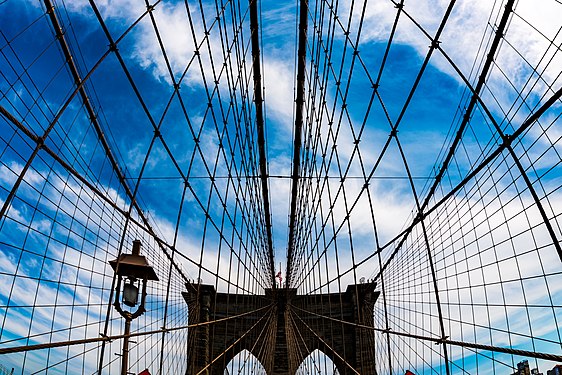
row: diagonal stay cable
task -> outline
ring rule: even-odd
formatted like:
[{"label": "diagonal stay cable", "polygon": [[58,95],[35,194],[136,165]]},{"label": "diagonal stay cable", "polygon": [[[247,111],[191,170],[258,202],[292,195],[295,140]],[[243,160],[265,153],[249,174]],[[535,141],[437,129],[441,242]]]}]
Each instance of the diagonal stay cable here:
[{"label": "diagonal stay cable", "polygon": [[465,130],[472,116],[472,113],[477,104],[480,93],[486,81],[497,51],[501,41],[514,5],[514,0],[509,0],[506,5],[500,22],[497,29],[493,42],[488,52],[487,58],[480,74],[478,82],[473,92],[472,96],[452,144],[439,170],[435,179],[420,208],[421,213],[428,205],[435,192],[435,191],[448,167],[451,160],[455,154],[458,146],[461,140]]}]

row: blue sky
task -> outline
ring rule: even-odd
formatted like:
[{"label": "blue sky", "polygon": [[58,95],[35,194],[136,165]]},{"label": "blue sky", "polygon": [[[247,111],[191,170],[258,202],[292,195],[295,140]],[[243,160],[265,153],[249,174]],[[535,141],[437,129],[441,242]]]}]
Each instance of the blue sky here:
[{"label": "blue sky", "polygon": [[[147,16],[119,43],[119,50],[147,108],[183,175],[189,174],[190,188],[183,199],[180,224],[175,228],[185,184],[163,144],[158,138],[150,150],[139,186],[139,203],[163,240],[172,245],[177,228],[177,250],[194,262],[182,260],[182,267],[191,279],[200,277],[224,290],[227,284],[192,264],[199,263],[225,277],[245,274],[229,270],[229,245],[244,259],[244,246],[253,251],[235,198],[234,187],[226,178],[229,158],[221,151],[220,144],[235,150],[237,163],[252,145],[240,142],[227,146],[225,132],[233,139],[239,114],[229,113],[227,75],[221,68],[223,58],[218,24],[203,38],[201,9],[211,21],[215,3],[203,2],[203,8],[192,7],[194,35],[201,47],[201,67],[194,54],[195,46],[183,2],[163,1],[153,11],[176,81],[186,72],[180,87],[182,102],[178,99],[150,21]],[[525,323],[514,332],[559,341],[560,301],[546,298],[562,294],[558,260],[533,202],[510,161],[498,161],[453,198],[462,215],[451,213],[452,202],[443,207],[428,225],[434,246],[440,286],[452,306],[476,299],[503,306],[523,295],[522,304],[537,303],[547,310],[501,309],[484,317],[469,313],[472,333],[461,332],[454,320],[468,310],[453,306],[449,312],[451,338],[470,340],[481,333],[474,325],[499,327],[515,320]],[[15,53],[1,39],[1,103],[38,135],[74,89],[41,3],[11,0],[0,4],[0,29]],[[558,14],[562,7],[555,1],[545,1],[538,6],[531,0],[520,0],[481,96],[508,135],[531,113],[517,95],[522,92],[527,103],[537,103],[560,87],[561,58]],[[318,127],[323,148],[337,144],[339,164],[350,169],[344,190],[337,195],[340,174],[335,158],[328,169],[331,178],[321,197],[309,201],[324,208],[315,220],[318,229],[331,205],[335,228],[342,225],[337,241],[327,245],[319,266],[306,272],[318,273],[323,283],[352,267],[350,241],[352,236],[356,262],[371,256],[376,249],[370,203],[362,189],[364,181],[352,135],[361,127],[372,90],[365,71],[357,63],[350,81],[346,105],[351,123],[344,117],[336,140],[329,138],[336,130],[328,125],[330,114],[315,115],[323,124]],[[34,161],[1,229],[4,271],[16,262],[19,248],[39,249],[50,237],[62,239],[55,253],[70,246],[93,255],[101,245],[84,246],[84,238],[96,238],[96,230],[72,231],[69,227],[89,228],[88,212],[98,212],[105,204],[85,198],[79,183],[69,184],[68,176],[49,157]],[[465,85],[440,53],[435,52],[400,124],[398,135],[418,194],[423,197],[452,140],[468,95]],[[294,118],[295,53],[297,6],[273,1],[261,2],[263,70],[269,174],[290,177]],[[154,135],[154,127],[137,99],[116,57],[111,53],[90,77],[87,89],[111,147],[134,187]],[[111,169],[78,99],[72,101],[46,143],[110,197],[119,206],[127,210],[130,203]],[[474,86],[483,60],[489,43],[504,6],[500,2],[458,1],[440,40],[443,48]],[[376,170],[369,187],[380,245],[386,244],[411,222],[417,208],[396,143],[392,141]],[[560,236],[560,189],[560,106],[558,102],[515,148],[536,185]],[[378,89],[392,122],[396,121],[431,43],[403,14]],[[384,275],[397,316],[407,317],[409,305],[421,308],[408,319],[420,319],[410,328],[418,333],[437,332],[431,314],[421,302],[431,297],[433,288],[421,278],[395,281],[394,273],[404,270],[428,273],[427,259],[411,257],[417,251],[424,251],[420,228],[416,228],[388,274]],[[93,67],[107,49],[108,42],[86,1],[57,2],[60,18],[83,75]],[[476,112],[434,203],[501,142],[485,118]],[[390,0],[368,2],[358,49],[369,75],[376,78],[396,9]],[[271,178],[270,183],[276,268],[285,269],[290,191],[290,178]],[[391,130],[380,104],[376,100],[366,122],[358,147],[368,176]],[[146,9],[141,1],[119,0],[97,2],[114,39],[121,35]],[[2,145],[0,201],[4,202],[32,149],[25,139],[11,141],[12,148],[5,149]],[[405,9],[433,36],[448,1],[406,1]],[[338,4],[342,25],[351,18],[351,35],[355,41],[362,4],[345,1]],[[362,277],[372,278],[380,270],[377,256],[341,279],[342,288]],[[330,75],[325,100],[336,121],[342,112],[342,101]],[[340,67],[345,40],[341,29],[336,28],[332,59],[336,71]],[[529,347],[514,336],[496,332],[497,337],[488,337],[495,345]],[[101,224],[104,240],[113,255],[118,247],[119,232]],[[34,98],[23,90],[23,83],[45,89],[42,100],[28,113],[24,107],[34,105]],[[209,107],[202,76],[213,86],[213,66],[220,82]],[[17,56],[29,70],[19,82],[8,64]],[[40,267],[32,262],[22,267],[21,274],[32,274]],[[64,229],[64,218],[75,215],[78,222]],[[401,300],[403,290],[420,292],[409,300]],[[203,221],[201,204],[209,211],[212,222]],[[208,175],[216,175],[216,189],[210,189]],[[66,215],[57,216],[56,205],[67,207]],[[244,38],[249,38],[249,19],[244,20]],[[344,71],[349,68],[351,53],[344,55]],[[555,352],[561,348],[544,343],[546,352]],[[224,217],[219,195],[228,208],[229,217]],[[251,278],[241,284],[256,292]],[[251,80],[248,50],[245,74]],[[393,244],[383,251],[383,260],[390,256]],[[357,204],[350,214],[345,206],[356,200]],[[500,289],[490,285],[500,274]],[[342,257],[336,266],[335,243]],[[89,211],[75,212],[90,201]],[[315,163],[319,169],[323,160],[317,153]],[[466,369],[475,357],[464,357]],[[411,361],[429,374],[417,358]],[[201,147],[197,150],[190,125]],[[223,230],[222,240],[212,224]],[[330,283],[331,291],[338,290],[337,282]],[[329,223],[325,236],[334,234]],[[539,320],[549,321],[546,328],[540,326]],[[348,235],[347,214],[353,235]],[[442,233],[455,233],[450,241]],[[19,35],[22,25],[32,25]],[[11,295],[0,295],[4,304]],[[341,86],[349,83],[344,73]],[[69,278],[81,279],[78,271]],[[51,167],[61,176],[49,174]],[[440,356],[425,358],[430,363]],[[524,277],[537,277],[522,283]]]}]

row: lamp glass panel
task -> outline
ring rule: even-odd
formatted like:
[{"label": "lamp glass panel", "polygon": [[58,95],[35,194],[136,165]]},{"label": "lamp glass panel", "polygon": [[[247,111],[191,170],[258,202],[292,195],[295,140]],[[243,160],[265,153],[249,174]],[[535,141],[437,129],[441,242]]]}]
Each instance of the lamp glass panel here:
[{"label": "lamp glass panel", "polygon": [[137,304],[138,300],[138,295],[139,291],[137,286],[134,283],[134,281],[129,279],[125,284],[123,290],[123,303],[128,306],[133,307]]}]

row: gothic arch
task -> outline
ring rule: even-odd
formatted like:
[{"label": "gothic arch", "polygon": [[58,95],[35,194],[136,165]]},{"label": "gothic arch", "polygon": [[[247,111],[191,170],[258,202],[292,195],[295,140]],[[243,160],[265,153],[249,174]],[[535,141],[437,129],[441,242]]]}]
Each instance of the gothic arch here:
[{"label": "gothic arch", "polygon": [[253,374],[260,375],[266,375],[266,370],[261,362],[250,350],[246,349],[242,349],[230,359],[227,363],[225,367],[225,373],[232,375],[238,374],[238,372],[247,369],[251,369]]},{"label": "gothic arch", "polygon": [[334,356],[324,352],[319,349],[314,349],[302,360],[298,367],[295,375],[303,375],[311,373],[316,370],[320,370],[317,372],[327,375],[343,374],[345,373],[343,368],[344,364],[338,363],[334,360]]}]

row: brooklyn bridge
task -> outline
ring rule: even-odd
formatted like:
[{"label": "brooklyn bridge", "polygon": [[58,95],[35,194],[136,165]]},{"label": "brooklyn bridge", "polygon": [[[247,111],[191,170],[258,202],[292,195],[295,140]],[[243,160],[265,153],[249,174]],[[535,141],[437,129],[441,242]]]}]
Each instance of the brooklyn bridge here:
[{"label": "brooklyn bridge", "polygon": [[279,375],[310,374],[533,374],[562,374],[562,8],[561,0],[214,0],[0,0],[0,374],[256,374]]}]

